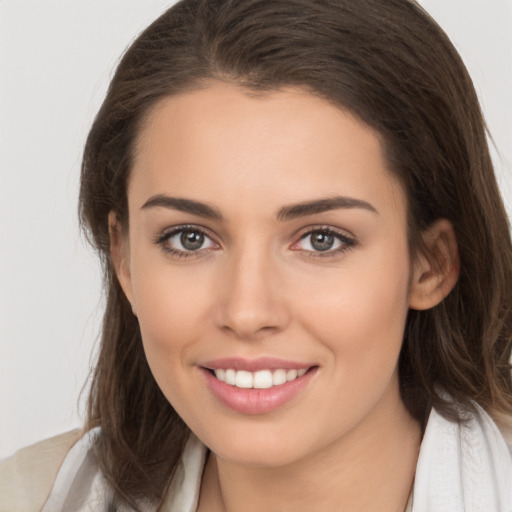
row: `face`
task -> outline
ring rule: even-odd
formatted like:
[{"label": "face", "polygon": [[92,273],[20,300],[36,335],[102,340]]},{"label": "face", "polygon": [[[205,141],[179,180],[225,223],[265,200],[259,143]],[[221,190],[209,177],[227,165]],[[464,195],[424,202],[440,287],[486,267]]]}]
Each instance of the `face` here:
[{"label": "face", "polygon": [[365,430],[369,431],[395,411],[399,399],[397,365],[410,298],[411,267],[406,233],[406,202],[399,184],[387,169],[378,135],[351,115],[301,90],[291,89],[256,96],[229,85],[214,84],[206,88],[163,99],[150,114],[141,131],[136,158],[128,187],[129,231],[117,264],[118,276],[138,318],[148,362],[160,389],[191,429],[219,457],[246,464],[269,465],[286,464],[343,443]]}]

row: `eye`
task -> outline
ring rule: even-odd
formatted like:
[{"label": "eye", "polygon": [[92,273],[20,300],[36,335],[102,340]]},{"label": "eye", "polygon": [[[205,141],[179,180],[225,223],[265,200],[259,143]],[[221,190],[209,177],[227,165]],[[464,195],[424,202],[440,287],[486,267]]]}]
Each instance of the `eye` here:
[{"label": "eye", "polygon": [[327,228],[311,229],[302,235],[299,240],[292,247],[293,250],[303,251],[318,255],[327,256],[338,254],[347,250],[355,245],[355,240],[333,230]]},{"label": "eye", "polygon": [[186,257],[195,253],[199,253],[202,251],[217,248],[218,246],[204,231],[196,227],[180,227],[167,232],[158,237],[155,242],[163,248],[167,252],[180,257]]}]

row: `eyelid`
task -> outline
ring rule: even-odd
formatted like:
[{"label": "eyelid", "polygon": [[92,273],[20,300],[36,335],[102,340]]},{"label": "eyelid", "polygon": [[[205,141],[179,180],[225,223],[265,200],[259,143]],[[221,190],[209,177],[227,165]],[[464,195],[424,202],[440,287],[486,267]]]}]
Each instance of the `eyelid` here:
[{"label": "eyelid", "polygon": [[164,244],[171,238],[183,232],[190,231],[200,233],[210,240],[215,246],[220,247],[220,245],[215,236],[211,234],[210,230],[202,226],[195,224],[185,224],[166,228],[155,236],[153,240],[154,244],[159,246],[166,253],[179,258],[180,259],[192,257],[198,257],[211,250],[215,250],[215,248],[209,247],[203,249],[199,249],[195,251],[184,250],[172,248]]},{"label": "eyelid", "polygon": [[[346,230],[342,230],[329,225],[312,225],[301,229],[295,236],[296,240],[292,244],[291,249],[297,251],[301,251],[308,254],[311,257],[326,257],[333,256],[347,251],[358,245],[355,237]],[[308,250],[300,248],[294,249],[294,247],[307,237],[318,232],[331,234],[341,242],[341,247],[324,251],[320,251]]]},{"label": "eyelid", "polygon": [[202,233],[212,239],[216,238],[215,237],[208,228],[197,224],[184,224],[180,225],[172,226],[162,229],[154,238],[154,242],[157,243],[162,240],[165,240],[174,235],[183,231],[196,231]]}]

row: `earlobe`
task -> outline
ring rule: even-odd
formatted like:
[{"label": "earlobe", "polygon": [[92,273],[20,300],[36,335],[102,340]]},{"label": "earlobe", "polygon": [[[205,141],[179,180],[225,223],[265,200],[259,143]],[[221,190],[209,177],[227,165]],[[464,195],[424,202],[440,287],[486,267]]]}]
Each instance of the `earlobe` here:
[{"label": "earlobe", "polygon": [[116,212],[110,211],[108,218],[110,245],[110,253],[112,262],[119,282],[126,296],[132,307],[133,314],[136,314],[131,283],[131,279],[129,261],[129,251],[127,237],[122,231]]},{"label": "earlobe", "polygon": [[422,235],[424,250],[417,257],[413,264],[412,276],[409,299],[409,308],[417,310],[427,310],[439,304],[453,289],[459,277],[460,269],[457,241],[452,224],[447,219],[440,219],[431,225]]}]

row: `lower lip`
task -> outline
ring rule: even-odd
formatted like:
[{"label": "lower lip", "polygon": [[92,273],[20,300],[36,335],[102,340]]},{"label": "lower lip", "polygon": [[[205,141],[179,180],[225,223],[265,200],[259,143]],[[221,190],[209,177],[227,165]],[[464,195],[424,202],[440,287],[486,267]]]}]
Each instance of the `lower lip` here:
[{"label": "lower lip", "polygon": [[273,411],[279,408],[291,400],[302,390],[307,386],[317,369],[316,367],[308,370],[304,375],[293,380],[280,385],[265,389],[248,389],[240,388],[225,383],[216,378],[210,371],[204,368],[200,369],[206,380],[207,386],[214,396],[225,406],[235,411],[245,414],[254,415],[268,413]]}]

